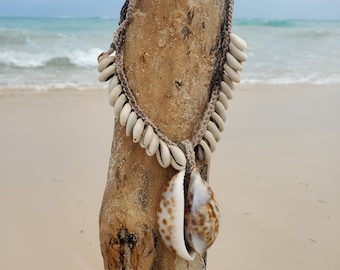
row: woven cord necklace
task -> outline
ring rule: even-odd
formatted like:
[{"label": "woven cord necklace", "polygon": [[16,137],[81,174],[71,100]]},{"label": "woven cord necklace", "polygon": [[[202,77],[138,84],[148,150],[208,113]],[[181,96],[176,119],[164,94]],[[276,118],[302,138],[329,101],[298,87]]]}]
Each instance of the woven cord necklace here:
[{"label": "woven cord necklace", "polygon": [[[109,50],[98,57],[99,82],[109,81],[109,101],[121,126],[126,127],[126,135],[132,137],[133,141],[146,150],[146,154],[150,156],[156,155],[158,163],[165,168],[171,166],[179,172],[168,181],[168,184],[164,188],[157,216],[159,232],[165,245],[176,252],[176,254],[186,260],[193,260],[197,253],[202,254],[211,246],[217,236],[219,225],[219,211],[215,197],[208,183],[202,179],[199,171],[196,167],[196,160],[209,162],[224,129],[226,118],[226,111],[228,107],[228,100],[232,98],[232,92],[235,83],[241,82],[239,72],[243,70],[242,62],[247,60],[246,50],[247,46],[245,41],[231,32],[233,7],[233,1],[226,1],[224,14],[220,29],[220,34],[217,45],[213,70],[209,88],[210,96],[197,130],[192,137],[178,142],[170,140],[145,113],[138,103],[129,85],[124,69],[124,49],[126,30],[132,18],[136,0],[127,0],[122,7],[120,21]],[[186,177],[190,178],[188,190],[185,198],[183,185]],[[172,205],[168,202],[173,200],[177,203]],[[203,215],[205,221],[202,225],[201,219]],[[168,212],[176,212],[174,216]]]}]

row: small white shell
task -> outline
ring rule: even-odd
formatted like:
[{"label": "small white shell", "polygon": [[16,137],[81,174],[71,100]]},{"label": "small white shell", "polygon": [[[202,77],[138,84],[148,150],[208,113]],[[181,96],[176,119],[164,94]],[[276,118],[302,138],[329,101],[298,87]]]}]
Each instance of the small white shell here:
[{"label": "small white shell", "polygon": [[101,60],[103,61],[100,61],[100,62],[97,69],[100,73],[101,72],[105,69],[110,65],[114,63],[115,59],[115,57],[114,56],[110,56],[108,57]]},{"label": "small white shell", "polygon": [[231,68],[228,64],[224,64],[224,69],[226,73],[227,73],[229,77],[233,82],[238,83],[241,81],[241,78],[238,72]]},{"label": "small white shell", "polygon": [[192,261],[195,257],[196,253],[194,251],[188,252],[185,242],[184,231],[184,207],[185,203],[184,196],[184,184],[185,170],[181,170],[174,176],[167,183],[163,190],[159,207],[157,213],[158,230],[164,243],[168,248],[176,253],[180,257],[185,260]]},{"label": "small white shell", "polygon": [[204,137],[208,143],[212,153],[213,152],[217,149],[216,148],[217,143],[212,133],[208,130],[206,130]]},{"label": "small white shell", "polygon": [[124,95],[126,94],[121,94],[118,98],[113,107],[114,115],[115,113],[116,117],[119,117],[121,111],[123,107],[127,100],[126,96]]},{"label": "small white shell", "polygon": [[231,33],[230,36],[231,42],[241,50],[244,51],[247,49],[247,44],[245,40],[244,40],[240,37],[233,33]]},{"label": "small white shell", "polygon": [[114,106],[119,96],[121,95],[122,91],[122,86],[119,84],[117,84],[111,91],[109,94],[109,104],[112,106]]},{"label": "small white shell", "polygon": [[117,75],[115,75],[111,78],[108,88],[108,93],[110,94],[111,92],[114,88],[116,86],[120,83],[119,79]]},{"label": "small white shell", "polygon": [[159,145],[160,141],[157,135],[154,133],[153,137],[150,143],[146,149],[146,153],[148,156],[152,156],[157,152]]},{"label": "small white shell", "polygon": [[217,101],[215,105],[215,112],[222,118],[225,123],[226,120],[226,113],[225,109],[223,105],[220,101]]},{"label": "small white shell", "polygon": [[228,108],[228,101],[226,95],[221,91],[219,92],[218,101],[220,101],[222,103],[226,111]]},{"label": "small white shell", "polygon": [[116,74],[116,66],[117,65],[113,64],[109,66],[99,74],[98,79],[100,82],[104,82],[108,80],[115,74]]},{"label": "small white shell", "polygon": [[233,69],[237,71],[242,71],[243,69],[243,67],[242,63],[241,63],[237,60],[229,53],[227,53],[227,64]]},{"label": "small white shell", "polygon": [[235,88],[233,81],[231,80],[225,72],[223,72],[223,81],[228,85],[231,90],[234,90]]},{"label": "small white shell", "polygon": [[215,140],[218,142],[219,142],[221,138],[221,134],[218,128],[215,124],[214,122],[210,121],[209,122],[207,128],[214,136]]},{"label": "small white shell", "polygon": [[[99,65],[104,59],[105,59],[111,55],[111,53],[107,52],[103,52],[97,57],[97,61]],[[115,52],[112,54],[115,55]]]},{"label": "small white shell", "polygon": [[221,133],[224,130],[225,126],[223,119],[215,112],[214,111],[211,117],[211,121],[213,121],[218,128]]},{"label": "small white shell", "polygon": [[173,145],[169,145],[168,147],[170,151],[171,157],[171,166],[177,170],[183,170],[186,168],[186,164],[187,162],[186,157],[182,150],[178,147]]},{"label": "small white shell", "polygon": [[137,121],[137,115],[134,111],[130,111],[132,112],[130,113],[126,124],[126,136],[131,136],[132,134],[133,129]]},{"label": "small white shell", "polygon": [[147,125],[144,129],[141,140],[140,141],[140,146],[143,148],[147,148],[151,142],[154,135],[154,133],[153,128],[149,125]]},{"label": "small white shell", "polygon": [[136,123],[133,128],[133,135],[132,133],[133,141],[134,143],[138,143],[141,139],[144,128],[144,124],[145,126],[143,119],[139,118],[136,122]]},{"label": "small white shell", "polygon": [[220,214],[215,196],[212,190],[206,181],[203,180],[198,170],[194,169],[190,176],[190,181],[186,203],[185,214],[185,235],[187,243],[193,249],[200,254],[202,254],[212,245],[216,238],[219,230],[219,224]]},{"label": "small white shell", "polygon": [[158,149],[156,153],[156,156],[159,163],[163,168],[166,168],[170,166],[171,162],[171,158],[170,151],[166,143],[161,140],[160,139]]},{"label": "small white shell", "polygon": [[241,50],[237,47],[231,42],[229,45],[229,51],[238,61],[242,62],[247,61],[248,58],[245,52]]},{"label": "small white shell", "polygon": [[119,120],[120,124],[122,127],[126,126],[127,121],[130,114],[132,110],[132,108],[130,104],[128,103],[126,103],[123,107],[120,113],[120,117]]},{"label": "small white shell", "polygon": [[212,153],[207,143],[203,140],[201,140],[199,144],[199,147],[203,148],[200,150],[203,151],[204,155],[204,157],[203,161],[208,162],[211,160]]},{"label": "small white shell", "polygon": [[227,99],[230,99],[228,100],[232,99],[232,91],[228,85],[225,81],[221,81],[220,87],[221,85],[221,91],[226,95]]},{"label": "small white shell", "polygon": [[195,147],[195,153],[196,157],[199,161],[203,161],[205,160],[205,156],[203,147],[199,144]]}]

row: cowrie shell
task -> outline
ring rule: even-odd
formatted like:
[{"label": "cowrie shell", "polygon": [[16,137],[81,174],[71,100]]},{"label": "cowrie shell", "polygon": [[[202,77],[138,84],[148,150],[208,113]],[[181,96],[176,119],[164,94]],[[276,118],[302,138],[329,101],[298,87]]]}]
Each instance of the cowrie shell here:
[{"label": "cowrie shell", "polygon": [[244,51],[247,49],[247,44],[245,40],[244,40],[240,37],[233,33],[231,33],[230,36],[231,42],[241,50]]},{"label": "cowrie shell", "polygon": [[228,108],[228,101],[226,95],[221,91],[219,92],[218,101],[220,101],[222,103],[226,111]]},{"label": "cowrie shell", "polygon": [[156,156],[159,163],[163,168],[166,168],[170,166],[171,162],[171,158],[170,151],[166,143],[161,140],[160,139],[158,149],[156,153]]},{"label": "cowrie shell", "polygon": [[122,91],[122,86],[119,84],[117,84],[112,90],[109,94],[109,104],[112,106],[114,106],[119,96],[121,95]]},{"label": "cowrie shell", "polygon": [[154,135],[155,134],[152,127],[149,125],[147,125],[144,129],[141,140],[140,141],[140,145],[143,149],[144,148],[148,147],[151,142]]},{"label": "cowrie shell", "polygon": [[195,148],[195,154],[196,158],[200,161],[204,161],[205,159],[204,151],[202,146],[199,143]]},{"label": "cowrie shell", "polygon": [[212,133],[208,130],[206,130],[204,137],[208,143],[209,146],[211,150],[211,152],[213,152],[217,149],[216,148],[217,143]]},{"label": "cowrie shell", "polygon": [[204,155],[204,159],[201,161],[204,161],[208,163],[211,159],[212,153],[207,143],[203,140],[201,140],[199,144],[202,148],[201,151],[203,151]]},{"label": "cowrie shell", "polygon": [[210,121],[208,123],[207,129],[213,134],[216,141],[219,142],[221,138],[221,134],[218,128],[215,124],[214,122]]},{"label": "cowrie shell", "polygon": [[153,137],[150,143],[146,149],[146,154],[149,156],[153,156],[157,151],[159,146],[160,140],[156,134],[154,133]]},{"label": "cowrie shell", "polygon": [[125,127],[129,116],[131,112],[132,108],[130,104],[129,103],[125,103],[125,104],[122,109],[120,113],[119,121],[121,126]]},{"label": "cowrie shell", "polygon": [[125,103],[127,102],[127,98],[126,98],[125,94],[121,94],[118,98],[113,107],[113,110],[116,117],[119,117],[121,111]]},{"label": "cowrie shell", "polygon": [[132,135],[134,144],[135,143],[138,143],[141,139],[144,128],[144,124],[145,126],[143,119],[139,118],[136,122],[135,126],[134,124]]},{"label": "cowrie shell", "polygon": [[158,229],[161,237],[164,243],[169,249],[174,251],[176,254],[178,256],[185,260],[191,261],[195,258],[196,252],[192,251],[188,251],[185,243],[184,228],[184,214],[185,210],[184,189],[184,184],[185,170],[181,170],[170,179],[167,183],[162,192],[161,199],[157,213],[157,217]]},{"label": "cowrie shell", "polygon": [[[97,57],[97,61],[99,65],[104,59],[105,59],[111,55],[111,53],[109,52],[103,52]],[[112,54],[115,55],[115,52]]]},{"label": "cowrie shell", "polygon": [[171,157],[171,164],[173,168],[180,171],[180,170],[184,170],[186,167],[187,160],[185,155],[182,150],[178,147],[173,145],[169,145],[168,147],[170,151]]},{"label": "cowrie shell", "polygon": [[110,94],[114,88],[115,87],[120,83],[119,79],[117,75],[115,75],[111,78],[108,88],[108,93]]},{"label": "cowrie shell", "polygon": [[134,111],[130,111],[132,112],[130,113],[126,124],[126,136],[131,136],[132,134],[133,129],[137,121],[137,115]]},{"label": "cowrie shell", "polygon": [[221,81],[220,85],[221,87],[221,91],[226,95],[227,99],[230,99],[228,100],[232,99],[232,91],[228,85],[225,81]]},{"label": "cowrie shell", "polygon": [[224,70],[223,75],[223,81],[228,85],[231,90],[234,90],[235,88],[233,81],[231,80],[225,72]]},{"label": "cowrie shell", "polygon": [[108,80],[115,74],[116,74],[116,66],[117,65],[113,64],[109,66],[99,74],[98,79],[100,82],[104,82]]},{"label": "cowrie shell", "polygon": [[97,58],[98,65],[103,59],[104,59],[109,56],[106,54],[108,53],[103,52],[102,53],[101,52]]},{"label": "cowrie shell", "polygon": [[198,170],[194,169],[191,173],[190,178],[190,183],[188,189],[188,193],[186,201],[185,216],[185,236],[187,244],[199,254],[203,254],[214,242],[217,236],[219,229],[219,224],[220,214],[215,196],[212,190],[206,181],[203,180]]},{"label": "cowrie shell", "polygon": [[98,71],[101,72],[110,65],[114,63],[115,59],[115,57],[114,56],[110,56],[104,59],[102,59],[102,60],[99,64],[97,68]]},{"label": "cowrie shell", "polygon": [[228,75],[231,80],[236,83],[239,83],[241,80],[239,73],[230,67],[228,64],[224,64],[224,69],[225,71]]},{"label": "cowrie shell", "polygon": [[225,126],[223,119],[215,112],[214,111],[211,117],[211,121],[213,121],[218,128],[221,133],[224,130]]},{"label": "cowrie shell", "polygon": [[227,53],[227,58],[226,56],[227,63],[231,68],[237,71],[241,71],[243,70],[243,66],[242,63],[241,63],[237,60],[229,53]]},{"label": "cowrie shell", "polygon": [[220,101],[217,101],[215,105],[215,112],[222,118],[225,123],[226,120],[226,113],[225,109],[223,105]]},{"label": "cowrie shell", "polygon": [[248,57],[247,57],[246,53],[241,50],[231,42],[230,41],[229,47],[229,51],[238,61],[243,62],[247,61]]}]

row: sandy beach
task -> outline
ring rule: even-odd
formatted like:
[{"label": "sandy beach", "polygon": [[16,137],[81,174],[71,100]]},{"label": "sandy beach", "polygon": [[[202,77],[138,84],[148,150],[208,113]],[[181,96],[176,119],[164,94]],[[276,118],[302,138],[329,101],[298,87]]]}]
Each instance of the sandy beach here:
[{"label": "sandy beach", "polygon": [[[226,129],[211,162],[210,182],[219,202],[222,218],[220,233],[217,240],[208,253],[208,269],[259,270],[340,270],[340,138],[340,85],[240,85],[235,92],[228,111]],[[113,113],[107,99],[107,91],[103,89],[76,90],[68,89],[37,93],[10,89],[0,91],[0,240],[0,269],[63,270],[103,269],[98,236],[98,215],[105,186],[113,132]]]}]

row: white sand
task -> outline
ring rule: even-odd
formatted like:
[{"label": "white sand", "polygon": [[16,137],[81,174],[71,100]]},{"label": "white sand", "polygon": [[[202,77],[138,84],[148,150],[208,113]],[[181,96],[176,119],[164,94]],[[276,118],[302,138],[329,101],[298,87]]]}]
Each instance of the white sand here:
[{"label": "white sand", "polygon": [[[235,93],[228,112],[228,124],[212,160],[210,181],[219,201],[222,214],[222,226],[218,239],[209,252],[207,269],[260,270],[340,270],[340,138],[340,86],[297,86],[241,86]],[[113,113],[108,104],[105,90],[89,90],[81,92],[66,90],[36,94],[24,94],[20,92],[10,95],[5,91],[0,92],[0,242],[0,269],[46,269],[50,270],[71,269],[103,269],[98,238],[98,214],[105,185],[113,131]]]}]

